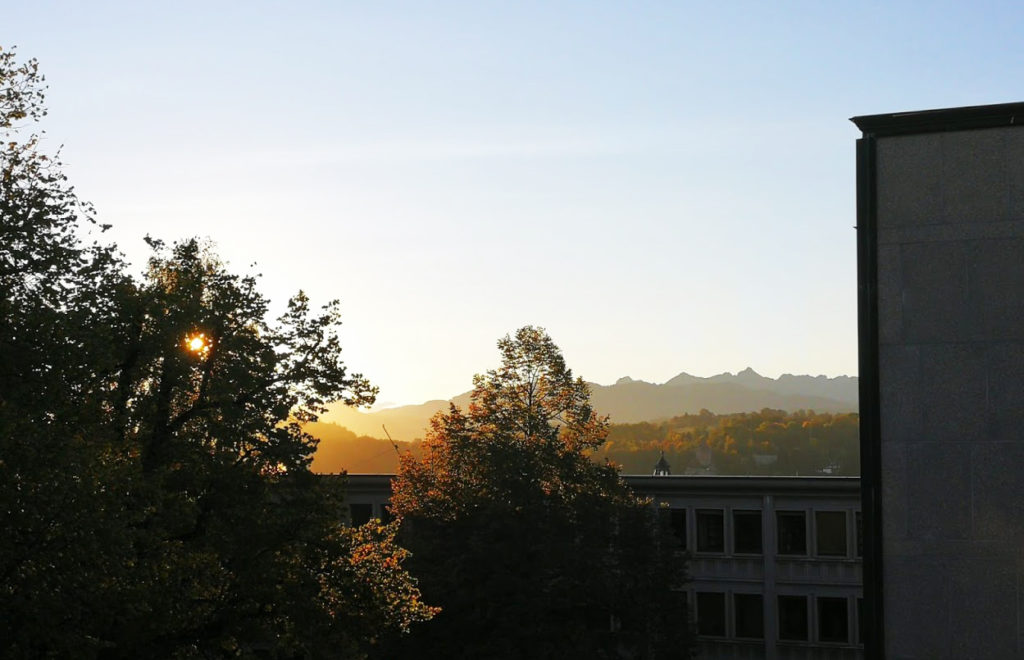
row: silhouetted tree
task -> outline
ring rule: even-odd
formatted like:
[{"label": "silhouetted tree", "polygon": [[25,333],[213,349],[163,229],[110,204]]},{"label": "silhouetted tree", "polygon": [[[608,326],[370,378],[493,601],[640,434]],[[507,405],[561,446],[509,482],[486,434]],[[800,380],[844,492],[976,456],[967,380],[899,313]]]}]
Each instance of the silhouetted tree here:
[{"label": "silhouetted tree", "polygon": [[634,496],[612,466],[592,463],[587,454],[605,441],[607,420],[592,413],[586,383],[573,377],[556,345],[542,329],[525,327],[497,342],[503,359],[500,367],[476,378],[468,411],[452,408],[435,416],[418,458],[406,454],[394,484],[393,511],[403,517],[400,539],[414,552],[409,568],[420,578],[425,596],[443,609],[434,622],[415,631],[403,648],[388,652],[409,657],[543,658],[566,657],[687,657],[689,638],[682,585],[686,577],[683,558],[675,555],[657,510]]},{"label": "silhouetted tree", "polygon": [[338,314],[335,302],[314,313],[301,292],[276,322],[266,320],[268,301],[257,291],[255,279],[230,275],[211,252],[192,239],[169,247],[151,239],[154,254],[144,279],[130,278],[114,249],[82,238],[98,227],[62,175],[59,161],[39,152],[35,137],[22,138],[20,122],[42,116],[41,77],[33,60],[19,66],[10,51],[0,51],[0,484],[0,654],[4,657],[361,657],[382,638],[432,616],[402,564],[407,553],[394,543],[395,526],[344,527],[343,483],[315,478],[307,468],[316,443],[299,426],[315,419],[327,401],[371,402],[376,392],[363,377],[346,371],[336,333]]}]

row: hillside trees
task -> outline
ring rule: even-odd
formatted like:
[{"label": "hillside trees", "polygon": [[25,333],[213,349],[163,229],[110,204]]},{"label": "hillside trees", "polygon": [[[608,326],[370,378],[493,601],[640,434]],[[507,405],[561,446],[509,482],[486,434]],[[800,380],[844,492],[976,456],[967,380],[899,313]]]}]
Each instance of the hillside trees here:
[{"label": "hillside trees", "polygon": [[361,657],[382,638],[432,616],[402,564],[407,552],[394,543],[395,527],[345,528],[342,487],[335,481],[317,479],[308,469],[315,442],[299,425],[316,419],[326,401],[341,399],[353,404],[372,401],[375,391],[361,375],[349,373],[341,358],[335,302],[316,312],[300,293],[277,322],[268,320],[268,301],[258,292],[255,279],[233,275],[200,243],[191,239],[169,246],[151,239],[154,255],[143,279],[131,277],[114,249],[88,236],[102,230],[65,180],[58,160],[38,151],[38,139],[21,135],[21,122],[42,116],[40,79],[35,62],[18,65],[11,51],[0,51],[0,319],[0,526],[0,655],[7,657]]},{"label": "hillside trees", "polygon": [[685,579],[683,559],[674,555],[656,510],[633,496],[612,466],[592,463],[587,454],[604,442],[608,420],[592,413],[587,385],[572,375],[556,345],[543,330],[527,326],[498,342],[502,365],[475,378],[471,403],[465,412],[455,407],[434,417],[418,458],[406,454],[394,484],[393,511],[403,517],[400,539],[414,552],[409,567],[419,577],[426,598],[441,605],[443,612],[429,625],[417,630],[395,656],[442,657],[457,649],[463,657],[495,658],[616,657],[623,648],[640,657],[686,657],[688,645],[684,596],[678,589]]},{"label": "hillside trees", "polygon": [[[760,411],[717,415],[704,411],[699,415],[684,415],[661,421],[611,425],[608,440],[595,455],[621,464],[625,473],[648,473],[663,451],[676,475],[688,470],[724,474],[814,475],[819,474],[850,476],[859,474],[858,413],[820,413],[802,410],[787,412],[767,408]],[[710,462],[701,460],[701,448]]]}]

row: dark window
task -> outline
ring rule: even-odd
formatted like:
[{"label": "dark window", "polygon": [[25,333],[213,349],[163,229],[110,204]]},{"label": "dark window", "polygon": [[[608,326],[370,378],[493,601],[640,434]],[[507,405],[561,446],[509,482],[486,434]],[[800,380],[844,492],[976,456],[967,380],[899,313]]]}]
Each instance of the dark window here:
[{"label": "dark window", "polygon": [[390,523],[393,519],[389,506],[383,504],[381,508],[382,513],[381,518],[381,522],[385,524]]},{"label": "dark window", "polygon": [[724,520],[723,511],[697,511],[697,552],[724,552]]},{"label": "dark window", "polygon": [[733,511],[734,553],[762,554],[762,511]]},{"label": "dark window", "polygon": [[672,532],[678,543],[678,548],[686,549],[686,508],[672,508],[670,511],[670,523]]},{"label": "dark window", "polygon": [[585,608],[583,613],[585,625],[587,630],[595,632],[609,632],[613,626],[612,621],[613,615],[610,614],[606,608],[594,605]]},{"label": "dark window", "polygon": [[857,617],[858,643],[865,644],[864,625],[864,617],[863,598],[857,598]]},{"label": "dark window", "polygon": [[778,539],[778,554],[783,555],[806,555],[806,529],[805,512],[799,511],[778,511],[777,515]]},{"label": "dark window", "polygon": [[725,636],[725,593],[699,592],[696,595],[697,607],[698,631],[699,635],[720,636]]},{"label": "dark window", "polygon": [[825,597],[819,597],[817,601],[818,615],[818,637],[821,642],[847,642],[849,638],[847,608],[847,598]]},{"label": "dark window", "polygon": [[861,512],[857,511],[855,514],[856,536],[856,553],[858,557],[863,556],[863,521]]},{"label": "dark window", "polygon": [[841,511],[817,511],[815,515],[816,529],[817,554],[821,556],[847,556],[847,544],[846,513]]},{"label": "dark window", "polygon": [[764,635],[763,618],[763,597],[759,594],[734,594],[735,635],[738,637],[763,639]]},{"label": "dark window", "polygon": [[350,518],[352,526],[360,526],[368,522],[372,516],[372,504],[366,503],[352,503],[349,505],[350,511]]},{"label": "dark window", "polygon": [[778,596],[779,622],[779,639],[784,640],[804,641],[808,640],[808,612],[806,596]]}]

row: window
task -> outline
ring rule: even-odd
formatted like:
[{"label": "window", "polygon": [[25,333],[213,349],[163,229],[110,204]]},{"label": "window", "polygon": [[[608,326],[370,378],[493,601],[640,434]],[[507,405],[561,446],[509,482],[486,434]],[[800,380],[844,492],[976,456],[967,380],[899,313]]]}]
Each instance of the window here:
[{"label": "window", "polygon": [[762,511],[742,511],[733,511],[734,552],[745,554],[762,554]]},{"label": "window", "polygon": [[817,554],[821,556],[847,556],[847,542],[846,513],[841,511],[815,511]]},{"label": "window", "polygon": [[372,504],[366,503],[352,503],[349,505],[350,511],[350,520],[353,527],[362,525],[368,522],[372,516]]},{"label": "window", "polygon": [[865,644],[864,619],[864,615],[863,598],[857,598],[857,621],[858,643]]},{"label": "window", "polygon": [[723,511],[697,511],[697,552],[724,552],[724,520]]},{"label": "window", "polygon": [[777,516],[778,540],[778,554],[783,555],[807,555],[806,540],[806,516],[804,511],[778,511]]},{"label": "window", "polygon": [[817,601],[818,615],[818,636],[820,642],[848,642],[849,637],[847,609],[847,599],[838,597],[819,597]]},{"label": "window", "polygon": [[380,519],[382,523],[387,524],[393,520],[393,516],[388,505],[381,505],[381,517]]},{"label": "window", "polygon": [[584,623],[588,631],[597,632],[609,632],[613,630],[614,626],[614,616],[605,607],[590,605],[583,610]]},{"label": "window", "polygon": [[713,592],[698,592],[696,596],[697,606],[698,634],[712,636],[725,636],[725,594]]},{"label": "window", "polygon": [[858,510],[855,514],[856,536],[856,555],[859,557],[863,556],[863,526],[862,513]]},{"label": "window", "polygon": [[808,640],[808,616],[807,599],[803,596],[778,596],[779,624],[779,640],[787,640],[804,641]]},{"label": "window", "polygon": [[738,637],[763,639],[764,635],[763,614],[763,596],[759,594],[734,594],[735,635]]},{"label": "window", "polygon": [[686,508],[672,508],[670,511],[670,524],[672,532],[678,543],[678,547],[682,549],[686,548]]}]

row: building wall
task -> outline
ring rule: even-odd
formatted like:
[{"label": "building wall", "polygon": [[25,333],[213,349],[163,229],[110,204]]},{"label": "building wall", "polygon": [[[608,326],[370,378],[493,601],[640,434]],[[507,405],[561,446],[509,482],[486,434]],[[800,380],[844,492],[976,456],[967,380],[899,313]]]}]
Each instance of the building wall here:
[{"label": "building wall", "polygon": [[[666,508],[679,529],[680,552],[688,554],[691,582],[686,586],[691,607],[698,620],[679,623],[706,628],[698,637],[701,659],[844,660],[862,658],[859,605],[862,596],[859,522],[860,492],[859,479],[839,477],[806,477],[626,476],[626,481],[642,496],[650,497],[654,505]],[[390,475],[349,475],[349,498],[354,514],[384,517],[390,492]],[[804,639],[784,639],[780,631],[780,595],[789,605],[802,603],[806,611]],[[744,636],[737,606],[749,596],[760,597],[760,630]],[[779,546],[779,513],[802,528],[804,545]],[[832,608],[831,621],[844,629],[830,640],[819,607],[823,604]],[[752,535],[753,525],[741,523],[752,515],[760,515],[760,526]],[[831,522],[830,533],[819,535],[819,523]],[[701,613],[700,604],[715,606],[715,611]],[[760,540],[760,548],[752,547],[753,540]]]},{"label": "building wall", "polygon": [[881,506],[880,577],[885,657],[893,660],[955,658],[1024,658],[1024,426],[1024,135],[1015,118],[1024,106],[998,106],[1005,118],[973,108],[920,114],[917,129],[912,116],[875,117],[859,123],[869,144],[869,165],[860,169],[861,178],[869,177],[869,197],[860,203],[873,213],[876,267],[861,284],[877,286],[877,341],[878,475],[865,473],[865,481],[877,479]]},{"label": "building wall", "polygon": [[[635,490],[660,505],[685,512],[686,542],[691,580],[688,589],[691,607],[697,618],[700,658],[825,659],[863,658],[858,611],[862,594],[858,523],[860,511],[859,479],[853,478],[805,477],[625,477]],[[760,595],[762,623],[760,635],[742,635],[736,596]],[[720,631],[701,634],[700,626],[707,613],[701,611],[701,594],[723,594],[724,625]],[[781,602],[800,605],[805,611],[804,632],[785,635]],[[750,527],[742,534],[738,517],[760,514],[760,552],[751,547]],[[701,523],[720,519],[722,523],[721,543],[715,535],[701,534]],[[788,522],[787,529],[802,528],[802,543],[789,537],[788,546],[780,526],[780,515]],[[831,607],[833,627],[840,616],[842,632],[830,631],[819,607]],[[719,598],[712,595],[710,603],[717,611]],[[715,611],[711,619],[716,622],[722,613]]]}]

